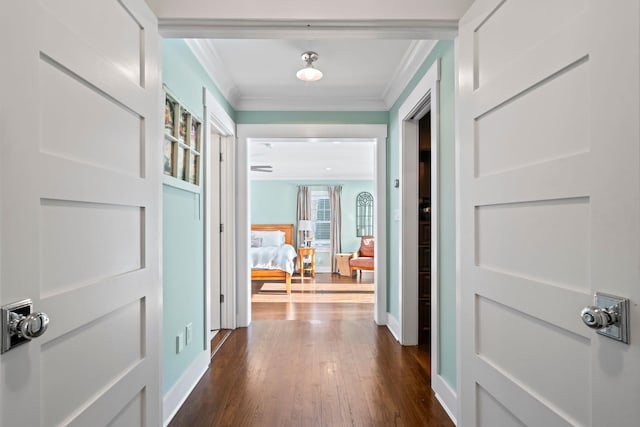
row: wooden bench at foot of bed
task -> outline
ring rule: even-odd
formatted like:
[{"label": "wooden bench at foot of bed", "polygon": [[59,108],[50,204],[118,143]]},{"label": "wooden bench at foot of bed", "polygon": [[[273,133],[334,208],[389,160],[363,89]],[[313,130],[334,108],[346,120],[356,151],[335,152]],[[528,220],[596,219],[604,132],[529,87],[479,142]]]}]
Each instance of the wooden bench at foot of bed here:
[{"label": "wooden bench at foot of bed", "polygon": [[[291,274],[285,271],[280,270],[251,269],[251,280],[262,280],[279,281],[283,280],[286,284],[287,295],[291,295]],[[285,243],[293,246],[293,224],[252,224],[251,229],[253,231],[275,231],[279,230],[285,232]]]}]

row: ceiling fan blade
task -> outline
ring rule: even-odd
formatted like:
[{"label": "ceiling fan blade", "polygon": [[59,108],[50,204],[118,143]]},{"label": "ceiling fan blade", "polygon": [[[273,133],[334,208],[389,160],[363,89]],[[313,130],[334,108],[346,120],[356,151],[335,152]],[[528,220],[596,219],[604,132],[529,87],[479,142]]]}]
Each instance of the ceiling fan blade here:
[{"label": "ceiling fan blade", "polygon": [[270,165],[257,165],[253,166],[250,166],[250,170],[252,171],[259,172],[265,172],[269,173],[273,172],[273,167]]}]

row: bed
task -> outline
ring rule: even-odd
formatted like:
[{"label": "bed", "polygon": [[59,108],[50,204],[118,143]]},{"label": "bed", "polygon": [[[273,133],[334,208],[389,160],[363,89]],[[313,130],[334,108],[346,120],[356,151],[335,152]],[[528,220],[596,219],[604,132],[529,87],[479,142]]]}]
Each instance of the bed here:
[{"label": "bed", "polygon": [[[267,248],[262,248],[262,240],[258,241],[259,237],[254,238],[254,236],[260,236],[262,232],[269,232],[280,231],[284,233],[284,246],[279,253],[280,257],[290,259],[290,264],[288,261],[286,268],[283,266],[277,267],[274,265],[267,265],[263,262],[256,267],[252,265],[251,280],[285,281],[286,285],[287,294],[291,294],[291,277],[295,263],[293,261],[296,255],[296,250],[292,247],[294,234],[293,229],[293,224],[252,224],[251,229],[252,233],[251,256],[253,265],[257,255],[256,253],[258,249],[267,249],[271,246],[267,243]],[[281,253],[286,251],[286,254]]]}]

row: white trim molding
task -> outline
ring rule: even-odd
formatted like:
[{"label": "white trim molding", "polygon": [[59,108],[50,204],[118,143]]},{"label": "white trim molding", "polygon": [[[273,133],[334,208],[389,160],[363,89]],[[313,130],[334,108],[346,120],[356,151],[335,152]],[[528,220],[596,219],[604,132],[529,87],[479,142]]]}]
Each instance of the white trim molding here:
[{"label": "white trim molding", "polygon": [[434,391],[436,399],[438,400],[447,414],[455,425],[457,425],[457,411],[458,401],[457,394],[445,380],[439,375],[435,375],[432,379],[432,387]]},{"label": "white trim molding", "polygon": [[299,39],[303,40],[324,39],[377,39],[430,40],[444,40],[456,38],[458,29],[458,22],[454,19],[409,19],[367,20],[290,19],[210,19],[188,18],[159,18],[159,33],[166,38],[199,38],[222,39]]},{"label": "white trim molding", "polygon": [[[401,152],[400,159],[400,167],[401,187],[399,205],[402,209],[399,227],[400,249],[398,260],[400,266],[398,282],[400,286],[400,304],[401,344],[406,345],[416,345],[418,341],[418,255],[416,249],[418,242],[418,159],[418,123],[416,114],[431,111],[432,151],[432,189],[436,190],[435,198],[432,193],[432,246],[431,285],[432,329],[432,352],[437,359],[438,329],[438,317],[432,314],[438,310],[437,290],[440,282],[437,269],[439,246],[437,226],[437,188],[439,184],[439,177],[433,173],[437,171],[437,146],[439,142],[439,126],[438,86],[440,78],[440,63],[439,58],[430,68],[400,107],[398,113],[398,138]],[[430,109],[424,110],[428,104]]]},{"label": "white trim molding", "polygon": [[200,352],[200,353],[189,367],[184,372],[174,385],[163,397],[163,426],[167,426],[173,418],[209,367],[210,359],[210,354],[208,350]]},{"label": "white trim molding", "polygon": [[251,321],[249,250],[250,210],[250,189],[248,161],[249,145],[252,141],[258,141],[271,138],[347,138],[376,140],[376,153],[375,184],[376,188],[375,221],[375,250],[377,255],[375,259],[375,287],[374,320],[379,326],[387,323],[387,294],[386,263],[380,260],[386,260],[387,245],[386,230],[386,167],[387,125],[372,124],[239,124],[238,129],[237,158],[237,220],[236,224],[237,244],[237,291],[238,327],[248,326]]},{"label": "white trim molding", "polygon": [[401,151],[400,160],[400,175],[403,183],[400,194],[399,204],[402,208],[400,231],[399,277],[400,289],[400,342],[404,345],[416,345],[418,340],[418,256],[416,251],[418,230],[418,185],[417,181],[418,121],[427,111],[431,112],[431,215],[432,244],[431,251],[431,356],[432,388],[455,423],[458,405],[456,393],[442,377],[440,363],[440,315],[439,294],[440,286],[439,263],[440,254],[439,203],[440,170],[439,166],[440,94],[440,59],[437,59],[400,107],[398,113],[398,128]]},{"label": "white trim molding", "polygon": [[210,40],[204,39],[187,39],[185,42],[200,63],[214,83],[223,95],[234,108],[238,100],[237,98],[238,90],[234,82],[226,69],[225,64],[214,45]]},{"label": "white trim molding", "polygon": [[[227,225],[227,232],[223,233],[220,238],[221,249],[220,270],[220,292],[225,296],[225,300],[220,307],[221,327],[227,329],[236,329],[236,290],[235,239],[234,227],[236,205],[235,200],[235,147],[236,124],[218,101],[207,89],[203,87],[204,120],[205,126],[204,133],[205,147],[211,147],[210,139],[213,130],[222,136],[220,146],[221,151],[225,157],[225,161],[220,166],[221,191],[218,195],[214,195],[209,185],[205,185],[205,287],[204,291],[205,299],[205,326],[206,336],[210,338],[208,333],[211,329],[211,304],[219,304],[218,297],[211,297],[211,283],[209,271],[210,241],[211,241],[210,230],[219,227],[219,224],[211,224],[210,216],[206,214],[211,210],[211,197],[219,197],[220,205],[220,223]],[[212,159],[210,153],[205,156],[204,180],[207,184],[210,166],[209,161],[218,161],[218,154]],[[208,351],[209,338],[204,344]]]},{"label": "white trim molding", "polygon": [[402,59],[399,65],[384,91],[382,95],[387,110],[391,109],[392,107],[424,61],[431,52],[437,43],[433,40],[414,40]]},{"label": "white trim molding", "polygon": [[388,329],[397,341],[400,342],[401,329],[399,321],[390,313],[387,312],[387,325],[386,325]]},{"label": "white trim molding", "polygon": [[[283,93],[276,96],[267,93],[262,96],[254,90],[249,93],[244,92],[238,87],[211,39],[187,39],[186,43],[217,87],[235,110],[240,111],[386,111],[391,108],[436,44],[435,40],[414,40],[398,65],[383,91],[379,95],[371,96],[345,95],[342,88],[323,89],[322,93],[317,93],[309,97],[301,97],[296,93]],[[251,22],[260,27],[259,23],[253,21],[238,21],[237,28],[233,21],[223,20],[229,31],[253,27]],[[323,33],[323,38],[330,39],[336,35],[326,29],[334,27],[327,21],[325,26],[315,30]],[[359,27],[345,28],[345,31],[356,32],[370,27],[364,20]],[[391,27],[380,26],[376,21],[375,28],[379,28],[383,33],[391,28],[396,28],[394,23]],[[268,27],[276,31],[276,22],[268,21]],[[243,31],[232,38],[246,38]],[[290,21],[284,21],[283,30],[288,27]]]},{"label": "white trim molding", "polygon": [[302,97],[298,94],[294,95],[283,94],[276,97],[267,95],[262,97],[253,95],[246,96],[241,93],[238,94],[236,102],[233,106],[236,110],[243,111],[384,111],[388,110],[384,101],[381,97],[349,96],[345,96],[340,93],[345,91],[340,88],[332,88],[328,89],[323,89],[323,93],[307,97]]}]

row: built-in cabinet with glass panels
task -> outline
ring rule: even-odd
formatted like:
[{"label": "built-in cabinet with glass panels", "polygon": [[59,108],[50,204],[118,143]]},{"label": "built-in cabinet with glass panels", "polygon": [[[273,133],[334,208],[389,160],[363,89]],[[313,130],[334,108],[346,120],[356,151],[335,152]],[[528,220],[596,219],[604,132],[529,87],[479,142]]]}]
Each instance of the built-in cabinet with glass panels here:
[{"label": "built-in cabinet with glass panels", "polygon": [[202,121],[179,102],[169,92],[165,91],[164,145],[163,150],[164,172],[165,174],[194,185],[199,186],[200,177],[202,137]]}]

